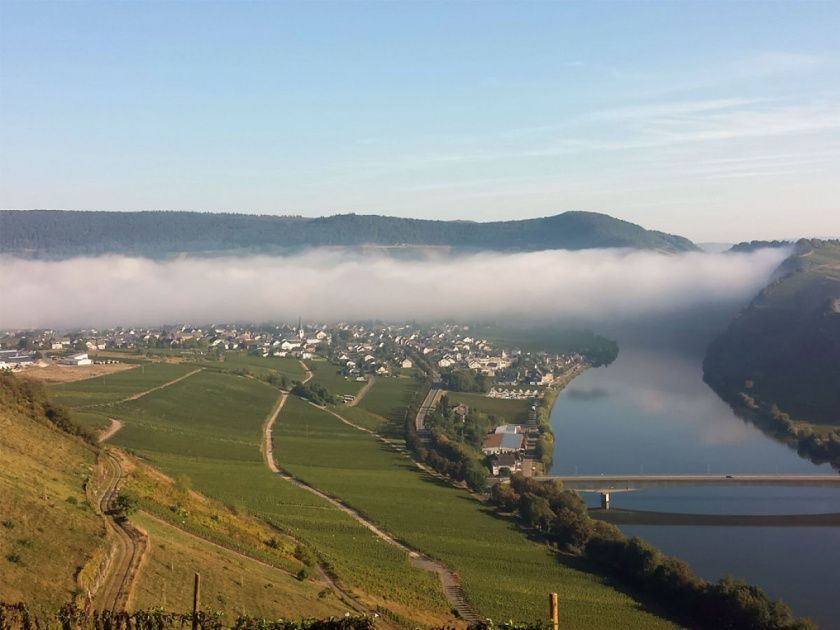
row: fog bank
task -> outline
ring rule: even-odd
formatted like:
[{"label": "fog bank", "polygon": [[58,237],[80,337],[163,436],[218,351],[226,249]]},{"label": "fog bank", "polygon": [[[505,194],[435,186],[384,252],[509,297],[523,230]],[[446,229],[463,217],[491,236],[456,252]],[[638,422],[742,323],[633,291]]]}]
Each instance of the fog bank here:
[{"label": "fog bank", "polygon": [[392,257],[318,249],[292,257],[183,258],[165,261],[111,255],[49,262],[0,257],[0,328],[97,327],[188,322],[256,321],[333,320],[383,319],[388,320],[430,319],[557,321],[618,321],[752,298],[788,252],[778,249],[742,254],[690,253],[672,256],[646,251],[607,250],[551,251],[506,254],[485,253],[462,257],[429,257],[422,260],[400,260]]}]

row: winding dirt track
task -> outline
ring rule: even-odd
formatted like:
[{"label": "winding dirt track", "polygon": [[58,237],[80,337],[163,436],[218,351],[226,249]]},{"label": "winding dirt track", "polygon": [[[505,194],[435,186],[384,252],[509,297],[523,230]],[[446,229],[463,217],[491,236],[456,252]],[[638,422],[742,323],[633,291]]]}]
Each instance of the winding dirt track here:
[{"label": "winding dirt track", "polygon": [[310,380],[313,378],[313,373],[309,368],[303,361],[304,360],[299,360],[299,362],[302,367],[305,371],[306,373],[306,377],[301,381],[304,385],[305,384]]},{"label": "winding dirt track", "polygon": [[122,422],[114,418],[109,418],[110,422],[110,426],[102,431],[100,433],[97,439],[99,443],[103,442],[107,440],[114,435],[124,426]]},{"label": "winding dirt track", "polygon": [[[471,623],[477,622],[481,619],[467,601],[459,577],[442,563],[403,543],[390,534],[381,529],[353,508],[310,485],[296,478],[286,471],[279,468],[274,460],[272,444],[272,428],[284,405],[288,396],[284,393],[263,426],[262,454],[267,467],[286,481],[293,484],[318,496],[350,516],[380,539],[398,548],[408,554],[412,566],[436,573],[439,577],[446,597],[451,607],[457,611],[460,617]],[[384,441],[378,434],[354,424],[332,411],[319,406],[313,405],[331,414],[349,426],[369,433]]]},{"label": "winding dirt track", "polygon": [[106,518],[107,523],[114,535],[115,541],[106,576],[94,599],[94,608],[101,610],[123,611],[129,608],[133,588],[147,545],[147,538],[138,530],[116,514],[113,508],[123,474],[120,459],[110,451],[103,451],[103,459],[108,476],[101,494],[98,498],[98,506],[100,511]]}]

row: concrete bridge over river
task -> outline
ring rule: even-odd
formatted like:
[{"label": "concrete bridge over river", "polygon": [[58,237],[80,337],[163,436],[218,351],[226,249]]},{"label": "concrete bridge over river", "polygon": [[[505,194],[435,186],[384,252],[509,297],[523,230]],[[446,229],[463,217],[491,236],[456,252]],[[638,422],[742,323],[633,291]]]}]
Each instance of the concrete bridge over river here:
[{"label": "concrete bridge over river", "polygon": [[678,486],[783,486],[840,487],[840,474],[822,475],[770,474],[721,475],[707,474],[641,475],[584,475],[562,476],[535,476],[536,481],[560,480],[565,488],[585,492],[599,493],[601,497],[601,507],[609,510],[611,493],[639,490],[644,488]]}]

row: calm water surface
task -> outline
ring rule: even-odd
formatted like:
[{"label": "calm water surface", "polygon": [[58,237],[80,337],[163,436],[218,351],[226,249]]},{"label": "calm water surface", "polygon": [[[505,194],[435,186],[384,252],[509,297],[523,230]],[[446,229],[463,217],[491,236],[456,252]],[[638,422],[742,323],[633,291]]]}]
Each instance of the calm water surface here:
[{"label": "calm water surface", "polygon": [[[610,367],[588,370],[560,394],[550,417],[556,437],[552,474],[716,473],[721,474],[772,473],[831,474],[830,465],[815,465],[735,416],[702,380],[701,356],[674,353],[659,348],[623,346],[619,358]],[[640,536],[670,554],[686,559],[698,574],[713,580],[727,574],[761,585],[770,595],[785,599],[798,614],[811,616],[823,628],[840,628],[840,528],[650,526],[623,526],[624,533]],[[665,487],[612,495],[613,507],[659,511],[726,514],[778,514],[840,512],[840,488],[732,487]],[[596,506],[597,495],[586,500]]]}]

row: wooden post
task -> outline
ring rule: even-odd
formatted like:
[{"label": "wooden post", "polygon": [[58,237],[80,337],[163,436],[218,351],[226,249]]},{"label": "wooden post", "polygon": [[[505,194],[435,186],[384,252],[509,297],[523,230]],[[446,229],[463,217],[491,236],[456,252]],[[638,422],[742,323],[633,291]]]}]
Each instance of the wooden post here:
[{"label": "wooden post", "polygon": [[549,593],[549,601],[550,621],[552,625],[553,630],[559,630],[559,621],[558,598],[558,593]]},{"label": "wooden post", "polygon": [[198,630],[198,611],[200,607],[200,574],[195,572],[194,583],[193,612],[192,623],[192,630]]}]

